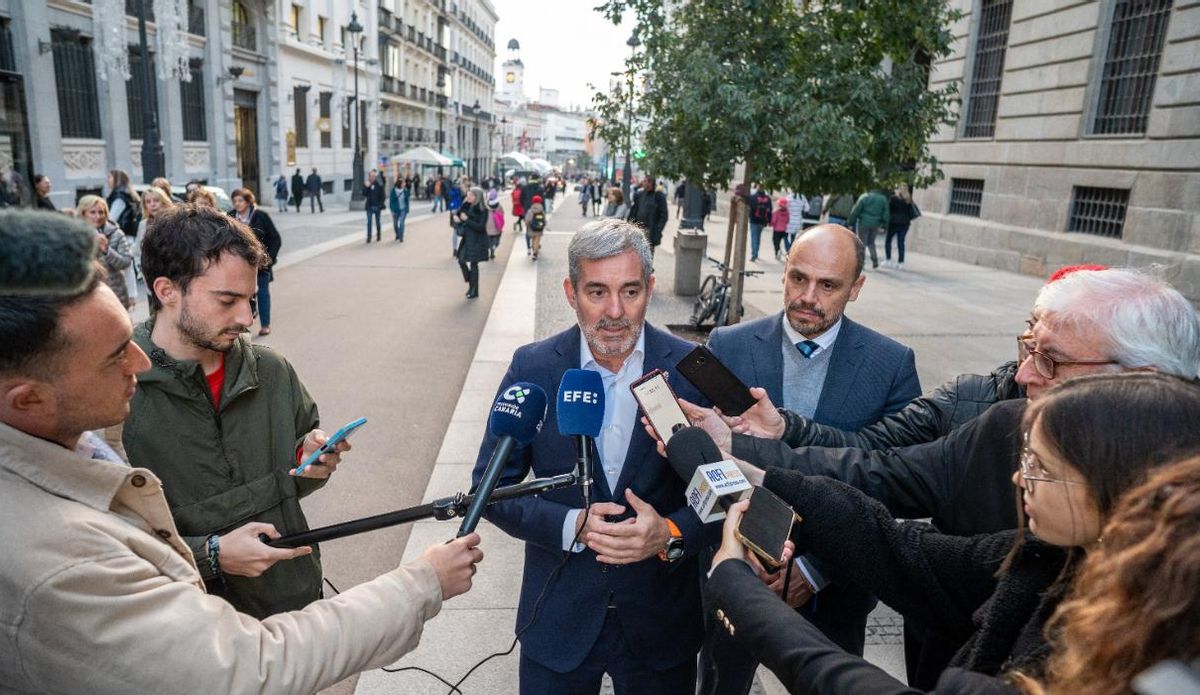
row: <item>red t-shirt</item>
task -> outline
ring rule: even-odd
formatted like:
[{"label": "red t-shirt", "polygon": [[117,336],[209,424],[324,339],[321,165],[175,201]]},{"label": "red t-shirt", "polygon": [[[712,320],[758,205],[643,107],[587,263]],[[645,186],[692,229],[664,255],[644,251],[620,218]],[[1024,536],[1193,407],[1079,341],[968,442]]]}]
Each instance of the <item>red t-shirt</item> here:
[{"label": "red t-shirt", "polygon": [[212,398],[214,409],[219,408],[220,403],[221,393],[225,379],[225,372],[224,355],[220,365],[213,373],[205,375],[206,377]]}]

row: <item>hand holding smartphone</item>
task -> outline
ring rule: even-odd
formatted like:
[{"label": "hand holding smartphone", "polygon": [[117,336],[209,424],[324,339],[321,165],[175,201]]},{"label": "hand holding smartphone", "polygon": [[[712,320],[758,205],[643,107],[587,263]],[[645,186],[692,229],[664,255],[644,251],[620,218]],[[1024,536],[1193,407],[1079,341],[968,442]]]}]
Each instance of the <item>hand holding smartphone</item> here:
[{"label": "hand holding smartphone", "polygon": [[677,397],[667,382],[665,371],[656,369],[641,378],[629,387],[664,446],[676,430],[691,425],[678,402]]},{"label": "hand holding smartphone", "polygon": [[299,476],[311,465],[317,462],[322,455],[334,452],[338,444],[347,439],[350,435],[367,422],[367,418],[361,417],[343,426],[327,439],[321,446],[306,457],[297,468],[290,473],[294,476]]},{"label": "hand holding smartphone", "polygon": [[697,346],[676,364],[676,368],[699,392],[719,409],[724,416],[739,416],[758,402],[752,395],[748,387],[705,346]]}]

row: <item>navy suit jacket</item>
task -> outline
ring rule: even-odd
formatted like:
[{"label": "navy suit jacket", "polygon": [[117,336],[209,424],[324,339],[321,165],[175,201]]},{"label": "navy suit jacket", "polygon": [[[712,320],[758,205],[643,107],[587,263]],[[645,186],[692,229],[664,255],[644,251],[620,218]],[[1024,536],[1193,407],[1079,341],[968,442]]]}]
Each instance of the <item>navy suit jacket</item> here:
[{"label": "navy suit jacket", "polygon": [[[611,597],[631,651],[643,657],[650,667],[660,671],[695,657],[702,637],[697,552],[719,539],[720,523],[703,526],[683,496],[687,484],[677,477],[637,418],[625,425],[634,428],[617,489],[611,491],[603,473],[594,475],[593,502],[612,501],[626,507],[625,517],[635,516],[624,495],[627,488],[678,525],[685,541],[686,557],[669,565],[654,557],[627,565],[607,565],[599,562],[590,548],[573,555],[548,587],[535,623],[521,634],[522,654],[557,673],[578,669],[599,636]],[[517,350],[497,394],[518,380],[533,383],[544,389],[550,402],[545,424],[531,445],[517,450],[509,457],[499,485],[519,483],[532,471],[537,478],[572,472],[577,461],[574,441],[559,434],[554,405],[555,396],[565,370],[580,367],[580,329],[576,327]],[[567,511],[583,507],[579,488],[572,487],[490,505],[485,517],[512,536],[525,541],[525,560],[516,629],[521,630],[531,619],[536,601],[551,573],[564,559],[562,528]],[[669,372],[694,346],[645,323],[644,373],[659,368]],[[481,446],[473,473],[473,485],[478,485],[497,440],[489,431]],[[701,397],[684,378],[668,379],[678,396],[695,402]]]},{"label": "navy suit jacket", "polygon": [[[913,350],[844,316],[839,333],[831,348],[830,362],[817,408],[812,418],[815,422],[853,432],[876,422],[883,416],[897,411],[921,394]],[[769,316],[713,331],[708,342],[709,349],[747,385],[765,388],[775,406],[783,406],[782,312]]]}]

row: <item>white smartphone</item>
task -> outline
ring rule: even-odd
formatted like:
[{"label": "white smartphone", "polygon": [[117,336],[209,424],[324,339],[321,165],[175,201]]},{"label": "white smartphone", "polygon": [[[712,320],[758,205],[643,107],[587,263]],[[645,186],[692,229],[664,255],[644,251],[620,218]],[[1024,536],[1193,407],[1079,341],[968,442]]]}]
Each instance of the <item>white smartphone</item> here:
[{"label": "white smartphone", "polygon": [[661,440],[666,444],[676,430],[691,425],[666,379],[666,373],[657,369],[642,377],[630,387],[633,394]]}]

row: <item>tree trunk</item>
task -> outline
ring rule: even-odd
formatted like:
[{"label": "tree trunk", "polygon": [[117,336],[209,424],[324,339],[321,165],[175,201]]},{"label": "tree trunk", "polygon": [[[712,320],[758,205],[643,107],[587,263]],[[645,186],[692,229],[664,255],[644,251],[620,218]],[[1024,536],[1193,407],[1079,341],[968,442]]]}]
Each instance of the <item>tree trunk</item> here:
[{"label": "tree trunk", "polygon": [[[735,196],[737,214],[731,214],[731,225],[733,229],[733,242],[732,267],[729,272],[730,287],[729,308],[727,314],[727,326],[739,323],[742,313],[742,301],[745,276],[740,273],[745,270],[749,209],[744,200]],[[743,190],[747,196],[751,194],[752,165],[748,158],[744,170]],[[726,258],[730,255],[727,247]]]}]

